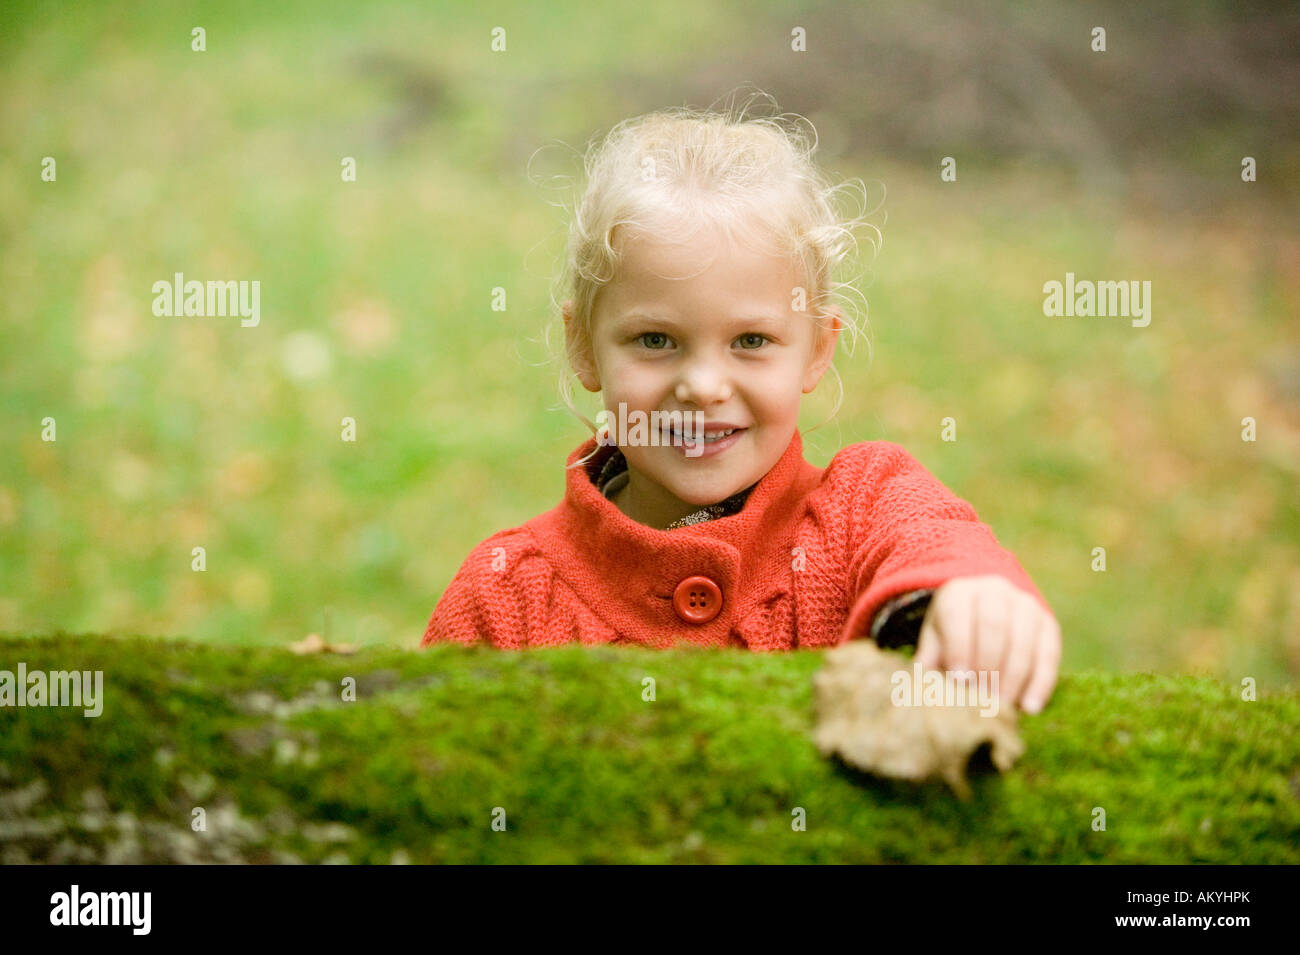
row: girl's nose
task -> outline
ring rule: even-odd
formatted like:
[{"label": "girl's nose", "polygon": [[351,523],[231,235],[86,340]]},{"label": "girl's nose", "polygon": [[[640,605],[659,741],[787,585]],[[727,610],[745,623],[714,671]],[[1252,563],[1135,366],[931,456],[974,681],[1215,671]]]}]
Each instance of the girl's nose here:
[{"label": "girl's nose", "polygon": [[731,396],[731,387],[725,378],[712,369],[696,364],[683,373],[674,390],[676,400],[680,403],[703,405],[728,401]]}]

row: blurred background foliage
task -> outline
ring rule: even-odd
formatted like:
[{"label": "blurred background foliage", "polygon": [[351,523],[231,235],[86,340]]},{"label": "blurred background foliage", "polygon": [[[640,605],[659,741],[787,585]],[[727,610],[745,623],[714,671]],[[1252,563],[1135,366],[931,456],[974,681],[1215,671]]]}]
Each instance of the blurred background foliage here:
[{"label": "blurred background foliage", "polygon": [[[1282,684],[1300,674],[1300,367],[1297,205],[1300,14],[1294,6],[1242,3],[1065,4],[577,3],[5,4],[0,21],[0,632],[105,631],[183,636],[234,644],[280,644],[316,630],[339,642],[416,644],[439,595],[474,543],[556,505],[563,493],[563,459],[588,433],[557,402],[558,317],[550,295],[564,240],[563,202],[587,140],[625,117],[668,105],[709,106],[745,83],[816,125],[822,162],[838,177],[862,177],[879,199],[883,247],[859,262],[871,339],[837,355],[845,401],[833,421],[805,435],[805,457],[821,467],[846,443],[883,438],[903,444],[993,527],[1054,605],[1065,635],[1064,669],[1189,671]],[[1151,280],[1152,323],[1042,316],[1042,284],[1070,271],[1080,278]],[[151,284],[180,271],[188,278],[261,281],[261,320],[154,317]],[[838,388],[829,376],[802,411],[806,429],[830,413]],[[941,157],[957,158],[958,182],[940,182]],[[42,157],[57,158],[58,182],[41,182]],[[1258,182],[1241,181],[1242,156],[1257,158]],[[958,442],[939,440],[944,416],[958,420]],[[357,158],[358,181],[341,182],[343,156]],[[793,27],[807,30],[808,53],[790,51]],[[507,52],[490,52],[490,30],[505,27]],[[1258,442],[1240,440],[1243,417],[1258,420]],[[1095,25],[1107,28],[1107,52],[1089,49]],[[357,419],[356,443],[339,440],[344,416]],[[1089,569],[1095,546],[1107,548],[1107,573]],[[205,28],[207,52],[191,51],[191,28]],[[57,419],[57,442],[40,440],[44,417]],[[206,547],[207,571],[191,571],[193,547]],[[507,311],[491,310],[491,289],[507,289]]]}]

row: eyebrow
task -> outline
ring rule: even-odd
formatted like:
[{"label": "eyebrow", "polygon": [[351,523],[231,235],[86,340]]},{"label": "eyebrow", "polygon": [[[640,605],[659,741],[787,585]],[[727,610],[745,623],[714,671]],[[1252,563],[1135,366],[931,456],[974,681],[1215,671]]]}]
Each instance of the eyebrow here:
[{"label": "eyebrow", "polygon": [[[784,326],[787,322],[786,316],[767,314],[756,314],[745,316],[735,316],[730,319],[730,324],[735,327],[748,326]],[[677,328],[679,324],[672,319],[665,316],[634,312],[630,312],[617,319],[620,326],[639,324],[656,324],[671,328]]]}]

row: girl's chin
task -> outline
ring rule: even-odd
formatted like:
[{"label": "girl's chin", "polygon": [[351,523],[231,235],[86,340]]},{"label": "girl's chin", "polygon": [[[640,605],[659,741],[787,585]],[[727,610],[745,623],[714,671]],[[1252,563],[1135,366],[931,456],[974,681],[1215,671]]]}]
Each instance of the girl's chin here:
[{"label": "girl's chin", "polygon": [[737,484],[735,480],[684,483],[662,480],[660,485],[681,502],[697,509],[722,502],[742,488],[754,482]]}]

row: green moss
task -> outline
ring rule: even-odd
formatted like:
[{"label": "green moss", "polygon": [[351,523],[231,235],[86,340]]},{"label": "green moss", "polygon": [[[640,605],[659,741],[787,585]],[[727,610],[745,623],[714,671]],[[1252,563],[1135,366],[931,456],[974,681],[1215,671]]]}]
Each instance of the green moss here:
[{"label": "green moss", "polygon": [[[1300,785],[1293,728],[1300,722],[1300,695],[1291,690],[1244,703],[1234,689],[1203,678],[1091,673],[1064,676],[1046,712],[1021,721],[1028,752],[1006,776],[975,772],[973,799],[963,804],[938,783],[919,786],[872,778],[819,756],[809,737],[813,715],[810,677],[822,660],[815,651],[781,655],[572,647],[514,653],[446,646],[419,651],[370,647],[353,656],[299,656],[273,648],[233,649],[171,641],[64,636],[0,639],[0,668],[103,670],[104,710],[98,719],[69,708],[0,708],[0,848],[4,861],[223,861],[494,862],[1300,862]],[[193,808],[205,809],[207,831],[191,831]],[[506,810],[506,831],[490,828],[495,806]],[[357,701],[344,702],[340,687],[355,678]],[[655,679],[655,701],[642,700],[645,677]],[[1093,830],[1094,807],[1105,809],[1105,831]],[[791,827],[796,807],[806,813],[806,831]]]}]

